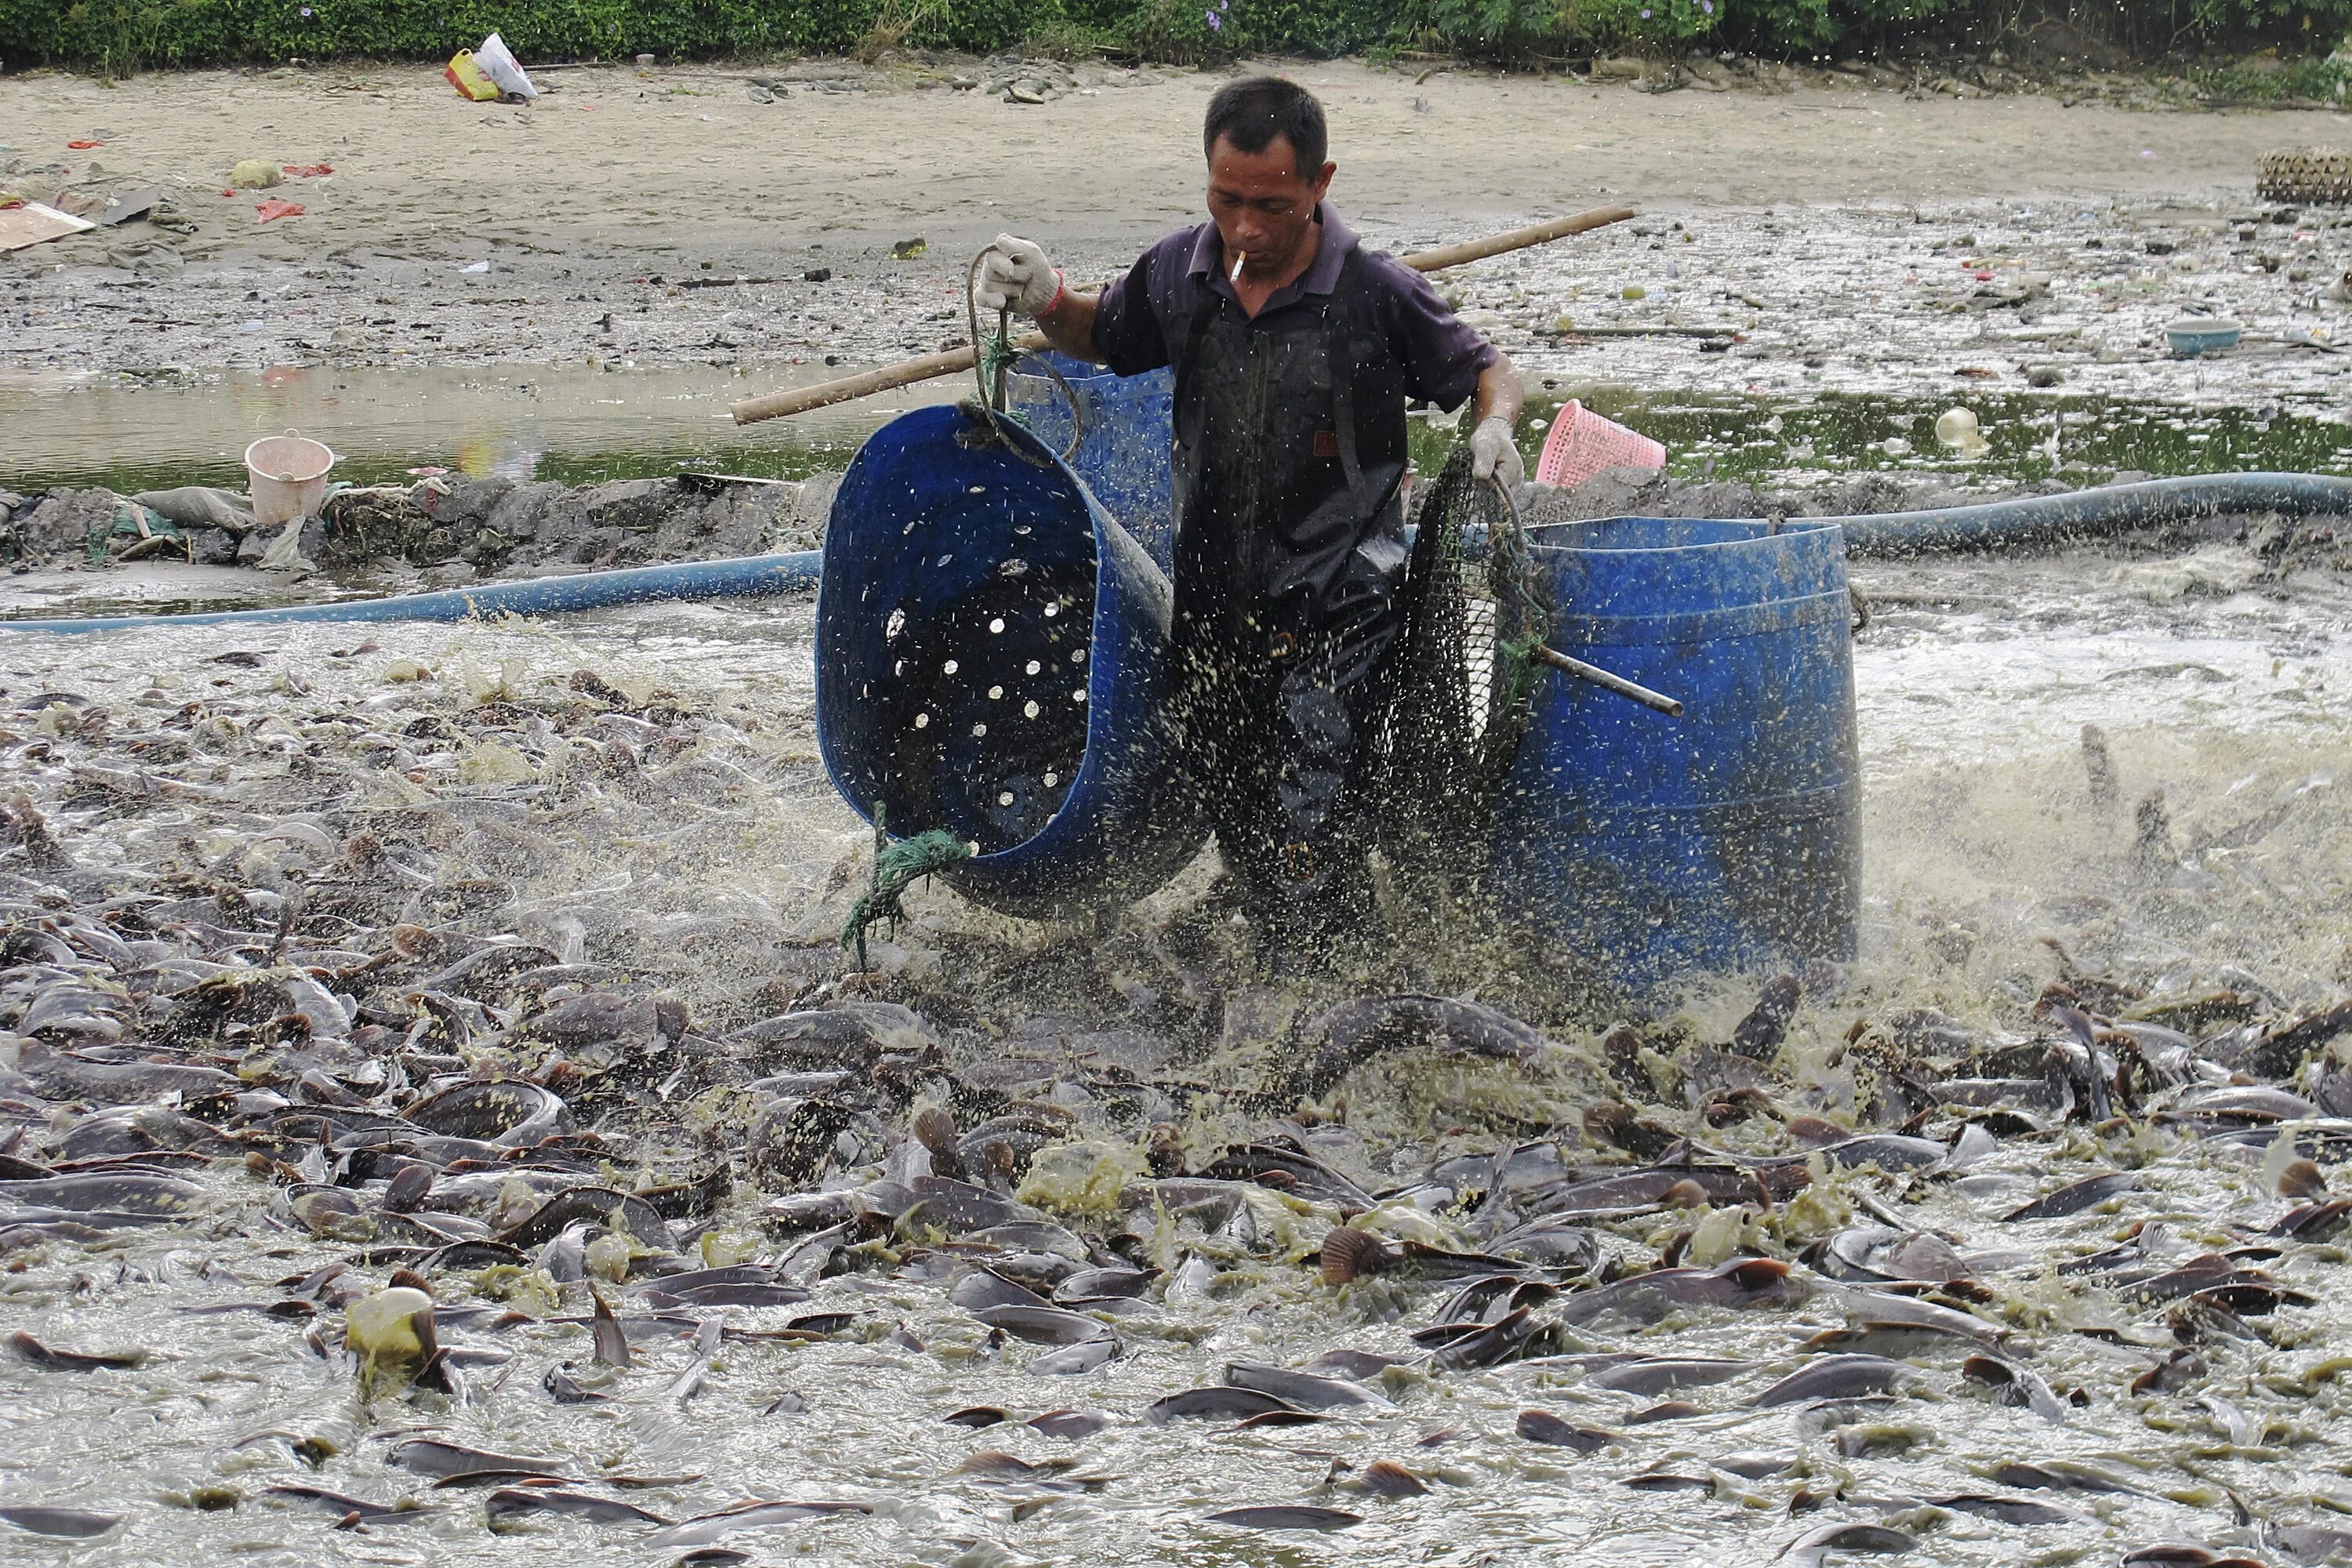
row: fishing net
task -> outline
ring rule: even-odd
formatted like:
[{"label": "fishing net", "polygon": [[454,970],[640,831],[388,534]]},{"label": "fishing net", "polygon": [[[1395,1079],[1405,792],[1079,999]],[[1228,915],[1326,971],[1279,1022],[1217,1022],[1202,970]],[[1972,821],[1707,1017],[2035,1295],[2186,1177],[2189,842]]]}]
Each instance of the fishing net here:
[{"label": "fishing net", "polygon": [[1496,804],[1525,731],[1538,668],[1529,655],[1548,632],[1545,595],[1509,498],[1498,486],[1473,479],[1467,447],[1458,447],[1423,494],[1404,591],[1406,614],[1391,658],[1391,701],[1375,749],[1376,779],[1369,792],[1378,846],[1404,893],[1417,901],[1468,902],[1477,895],[1492,847]]}]

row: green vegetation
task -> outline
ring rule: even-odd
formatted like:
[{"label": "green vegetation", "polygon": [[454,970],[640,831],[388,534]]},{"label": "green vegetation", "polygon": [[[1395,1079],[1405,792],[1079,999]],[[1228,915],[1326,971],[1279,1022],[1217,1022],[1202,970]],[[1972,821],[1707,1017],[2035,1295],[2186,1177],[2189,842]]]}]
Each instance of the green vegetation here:
[{"label": "green vegetation", "polygon": [[[2017,0],[0,0],[0,61],[12,70],[38,62],[114,75],[152,68],[306,59],[445,58],[497,29],[525,60],[856,53],[871,58],[890,47],[990,51],[1017,47],[1076,57],[1099,49],[1180,64],[1246,53],[1422,52],[1528,61],[1580,57],[1604,48],[1664,52],[1702,45],[1790,55],[1865,52],[1916,41],[1951,40],[1988,48],[2017,36],[2045,13]],[[2100,9],[2097,32],[2131,52],[2277,45],[2300,53],[2321,51],[2352,25],[2352,0],[2119,0]],[[2344,73],[2318,58],[2205,71],[2198,84],[2211,96],[2251,100],[2332,99]]]},{"label": "green vegetation", "polygon": [[2256,58],[2244,62],[2215,68],[2194,68],[2187,74],[2202,97],[2219,103],[2302,104],[2334,101],[2346,96],[2352,69],[2332,58],[2281,60]]}]

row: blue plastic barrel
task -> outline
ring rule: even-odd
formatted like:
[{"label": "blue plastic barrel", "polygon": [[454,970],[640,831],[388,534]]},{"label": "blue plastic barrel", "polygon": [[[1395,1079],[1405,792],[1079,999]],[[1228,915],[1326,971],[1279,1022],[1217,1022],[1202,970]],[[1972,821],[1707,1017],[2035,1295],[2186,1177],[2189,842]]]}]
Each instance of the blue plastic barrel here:
[{"label": "blue plastic barrel", "polygon": [[1842,530],[1817,524],[1620,518],[1531,529],[1530,553],[1549,579],[1553,647],[1684,701],[1684,714],[1670,718],[1564,674],[1546,671],[1498,813],[1497,885],[1510,914],[1640,989],[1697,971],[1745,969],[1807,957],[1852,957],[1859,911],[1860,802],[1848,595]]},{"label": "blue plastic barrel", "polygon": [[1158,717],[1170,661],[1171,589],[1165,574],[1053,450],[1008,418],[997,422],[1021,450],[992,440],[958,407],[943,405],[905,414],[869,438],[846,470],[832,505],[816,610],[817,728],[823,759],[841,795],[870,822],[878,805],[894,837],[943,828],[974,847],[974,856],[941,874],[963,895],[1011,914],[1037,917],[1117,906],[1157,889],[1196,852],[1206,834],[1191,792],[1169,789],[1169,747]]},{"label": "blue plastic barrel", "polygon": [[[1094,494],[1131,533],[1163,571],[1172,570],[1171,486],[1172,373],[1164,368],[1129,377],[1116,376],[1106,368],[1051,352],[1024,358],[1023,367],[1044,362],[1059,371],[1076,394],[1084,429],[1070,463]],[[1006,405],[1058,453],[1070,446],[1072,413],[1070,399],[1048,374],[1017,368],[1006,382]]]}]

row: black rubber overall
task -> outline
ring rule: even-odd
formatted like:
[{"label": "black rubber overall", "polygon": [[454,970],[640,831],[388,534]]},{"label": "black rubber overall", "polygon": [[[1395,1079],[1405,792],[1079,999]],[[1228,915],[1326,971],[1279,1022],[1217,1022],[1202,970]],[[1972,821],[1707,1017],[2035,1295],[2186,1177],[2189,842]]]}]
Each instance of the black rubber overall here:
[{"label": "black rubber overall", "polygon": [[1174,374],[1175,613],[1181,678],[1171,708],[1194,789],[1203,791],[1226,864],[1241,878],[1253,913],[1278,942],[1298,942],[1360,923],[1370,907],[1357,817],[1367,765],[1365,742],[1381,710],[1386,652],[1397,635],[1406,547],[1399,493],[1407,461],[1404,375],[1361,286],[1361,251],[1351,249],[1329,298],[1308,297],[1251,320],[1226,296],[1207,289],[1172,357]]}]

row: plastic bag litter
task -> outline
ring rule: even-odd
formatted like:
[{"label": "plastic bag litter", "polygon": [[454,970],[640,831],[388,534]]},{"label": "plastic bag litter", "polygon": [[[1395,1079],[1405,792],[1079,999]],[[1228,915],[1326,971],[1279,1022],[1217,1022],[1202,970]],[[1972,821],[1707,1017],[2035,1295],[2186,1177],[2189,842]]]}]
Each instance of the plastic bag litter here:
[{"label": "plastic bag litter", "polygon": [[540,91],[498,33],[492,33],[474,53],[474,58],[503,93],[532,99],[540,96]]},{"label": "plastic bag litter", "polygon": [[317,569],[314,563],[302,554],[300,546],[308,518],[297,518],[288,523],[268,548],[257,563],[260,570],[267,572],[289,571],[307,574]]},{"label": "plastic bag litter", "polygon": [[1967,406],[1954,406],[1939,416],[1935,426],[1935,436],[1941,446],[1971,456],[1984,452],[1990,445],[1983,436],[1978,416]]},{"label": "plastic bag litter", "polygon": [[190,486],[163,490],[141,492],[130,499],[182,528],[216,527],[240,536],[258,526],[246,498],[229,490],[212,487]]},{"label": "plastic bag litter", "polygon": [[[91,565],[102,564],[110,557],[124,561],[140,559],[165,545],[185,548],[185,542],[173,522],[135,502],[116,498],[119,502],[106,524],[89,529],[85,537],[87,557]],[[116,540],[131,537],[132,542],[117,553],[113,548]]]}]

